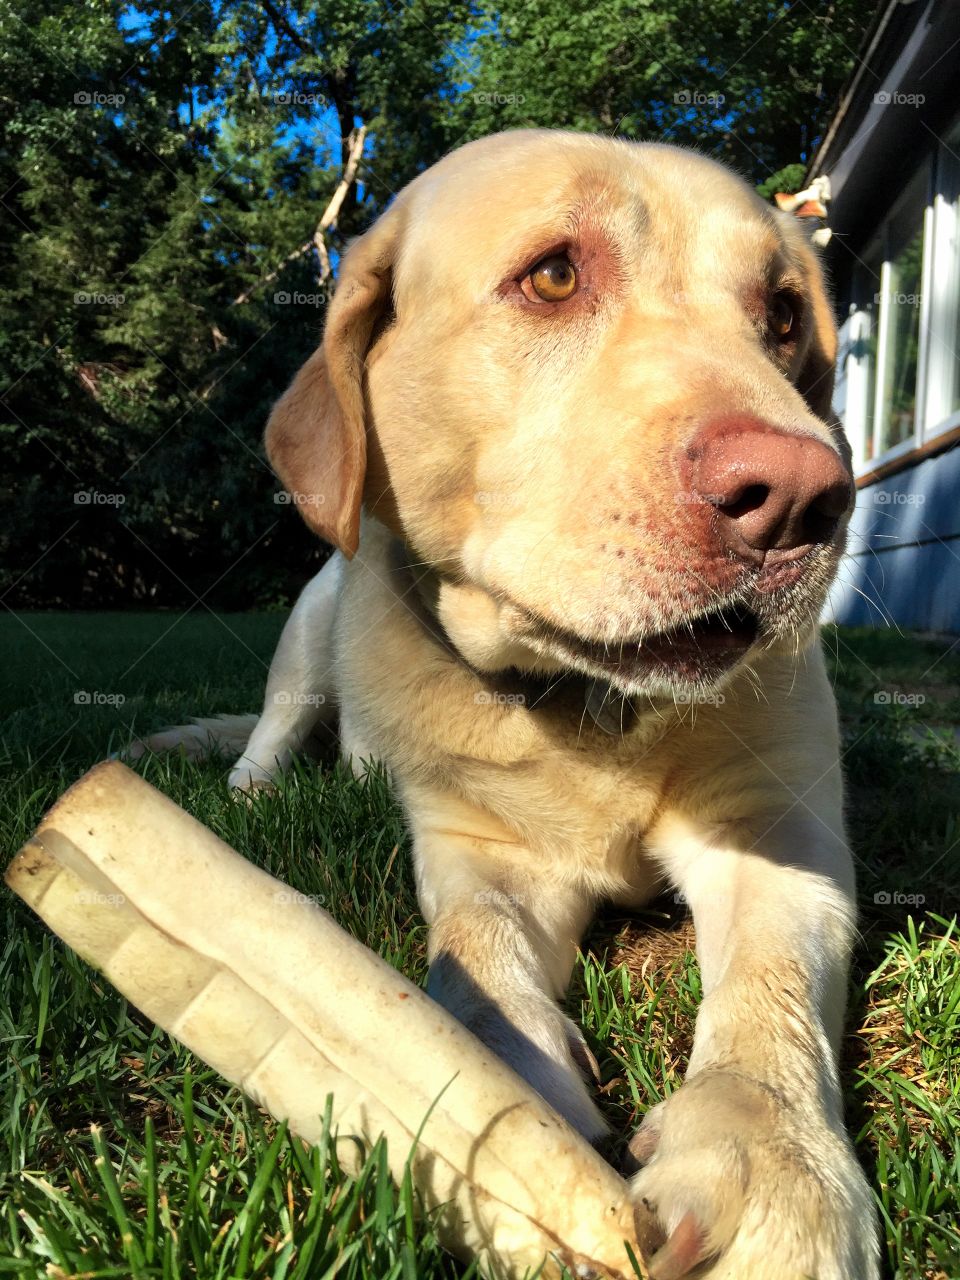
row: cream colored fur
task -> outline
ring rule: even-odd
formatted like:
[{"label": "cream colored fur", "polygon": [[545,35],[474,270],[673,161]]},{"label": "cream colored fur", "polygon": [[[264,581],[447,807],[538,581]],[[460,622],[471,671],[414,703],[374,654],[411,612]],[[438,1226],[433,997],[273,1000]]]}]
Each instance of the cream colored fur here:
[{"label": "cream colored fur", "polygon": [[[651,1219],[656,1280],[697,1272],[714,1280],[873,1280],[879,1269],[873,1198],[843,1127],[837,1061],[855,913],[853,869],[844,834],[836,714],[815,630],[818,611],[842,549],[842,535],[810,558],[803,580],[771,599],[764,639],[735,670],[709,686],[661,678],[617,684],[564,650],[561,632],[617,647],[707,609],[716,593],[692,540],[678,458],[698,424],[721,411],[754,414],[784,431],[814,434],[842,453],[845,443],[827,420],[835,337],[818,267],[800,232],[716,163],[672,148],[534,131],[490,138],[463,148],[417,179],[346,258],[322,347],[273,414],[266,443],[284,484],[314,499],[297,505],[316,528],[344,547],[305,590],[286,627],[270,672],[264,713],[229,778],[235,787],[269,784],[320,719],[338,712],[345,755],[386,764],[410,821],[420,905],[430,925],[431,992],[536,1086],[581,1132],[598,1139],[605,1129],[584,1077],[590,1053],[560,1006],[582,933],[598,903],[643,904],[670,884],[692,907],[704,992],[687,1083],[648,1114],[635,1148],[647,1161],[636,1182],[639,1210]],[[502,285],[528,261],[570,235],[596,248],[590,294],[577,309],[547,318],[522,312]],[[771,358],[743,301],[775,271],[798,281],[807,301],[802,338],[787,362]],[[360,489],[367,514],[357,532]]]}]

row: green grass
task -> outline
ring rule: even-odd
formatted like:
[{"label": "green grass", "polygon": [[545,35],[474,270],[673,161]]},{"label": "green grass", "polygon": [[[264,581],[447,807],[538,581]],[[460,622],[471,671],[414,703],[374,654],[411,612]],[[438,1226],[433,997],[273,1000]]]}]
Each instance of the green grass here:
[{"label": "green grass", "polygon": [[[409,1184],[393,1186],[378,1148],[357,1179],[343,1175],[329,1146],[308,1150],[180,1046],[145,1020],[3,891],[0,951],[0,1274],[44,1277],[355,1277],[359,1279],[464,1277],[470,1272],[443,1254]],[[952,731],[960,716],[960,648],[886,633],[830,631],[827,641],[844,719],[851,827],[858,859],[863,915],[845,1057],[848,1116],[884,1218],[888,1276],[948,1280],[960,1278],[958,1095],[960,1028],[960,952],[956,924],[960,878],[960,757]],[[197,714],[255,709],[283,615],[6,615],[0,619],[4,857],[15,852],[59,793],[93,763],[137,732]],[[416,981],[425,974],[425,928],[417,912],[402,822],[382,778],[359,782],[337,767],[300,766],[274,796],[237,806],[226,795],[222,766],[161,757],[138,765],[145,777],[253,860],[326,905],[339,922]],[[606,915],[592,932],[569,999],[602,1066],[604,1106],[616,1131],[629,1137],[647,1107],[681,1083],[700,989],[689,925],[669,900],[635,920]]]}]

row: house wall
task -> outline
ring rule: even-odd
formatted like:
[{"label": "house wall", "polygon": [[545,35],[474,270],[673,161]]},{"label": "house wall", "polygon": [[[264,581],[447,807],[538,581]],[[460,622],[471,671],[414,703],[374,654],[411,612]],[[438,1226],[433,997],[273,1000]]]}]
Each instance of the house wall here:
[{"label": "house wall", "polygon": [[[833,185],[831,257],[838,304],[839,344],[834,410],[845,425],[860,486],[846,554],[823,616],[840,623],[960,634],[960,444],[951,444],[960,428],[960,121],[955,90],[938,98],[930,86],[956,85],[956,60],[949,50],[960,47],[960,5],[952,6],[950,41],[940,29],[947,7],[926,3],[904,8],[897,16],[903,30],[884,58],[889,68],[875,85],[871,79],[847,114],[847,137],[819,158]],[[943,76],[925,75],[939,56]],[[912,251],[922,234],[922,261]],[[912,348],[913,360],[894,358]],[[901,429],[909,412],[913,430]],[[901,421],[888,432],[896,411]]]},{"label": "house wall", "polygon": [[904,629],[960,633],[960,445],[859,490],[845,557],[825,611],[825,619],[848,625],[873,626],[894,623]]}]

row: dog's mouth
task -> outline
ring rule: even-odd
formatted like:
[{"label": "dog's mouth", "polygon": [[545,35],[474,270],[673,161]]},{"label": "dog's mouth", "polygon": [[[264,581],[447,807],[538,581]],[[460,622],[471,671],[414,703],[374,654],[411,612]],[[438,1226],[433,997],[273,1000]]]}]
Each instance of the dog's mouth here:
[{"label": "dog's mouth", "polygon": [[761,623],[757,614],[743,604],[728,604],[703,613],[667,630],[645,634],[639,638],[609,643],[584,640],[572,633],[540,628],[532,639],[578,671],[602,678],[627,692],[658,685],[678,686],[713,684],[738,664],[761,637]]}]

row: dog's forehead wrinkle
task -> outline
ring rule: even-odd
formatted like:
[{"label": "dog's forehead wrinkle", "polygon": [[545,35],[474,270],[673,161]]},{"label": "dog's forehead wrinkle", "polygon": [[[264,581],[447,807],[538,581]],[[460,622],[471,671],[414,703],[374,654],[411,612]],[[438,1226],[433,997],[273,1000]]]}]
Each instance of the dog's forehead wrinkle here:
[{"label": "dog's forehead wrinkle", "polygon": [[[728,251],[733,240],[757,244],[758,231],[782,245],[773,220],[764,219],[762,203],[741,180],[707,157],[664,144],[620,142],[570,133],[524,130],[472,142],[416,179],[406,194],[413,211],[400,255],[400,273],[415,259],[423,275],[423,262],[449,258],[454,269],[466,261],[482,262],[492,253],[503,256],[505,241],[520,255],[538,238],[578,234],[587,223],[608,230],[617,247],[656,238],[661,257],[709,272],[716,262],[737,261]],[[528,168],[546,155],[551,160],[545,176],[541,162],[539,185],[529,183]],[[491,204],[490,189],[508,194]],[[673,281],[673,292],[682,291],[683,285]],[[656,217],[665,208],[671,216]]]}]

